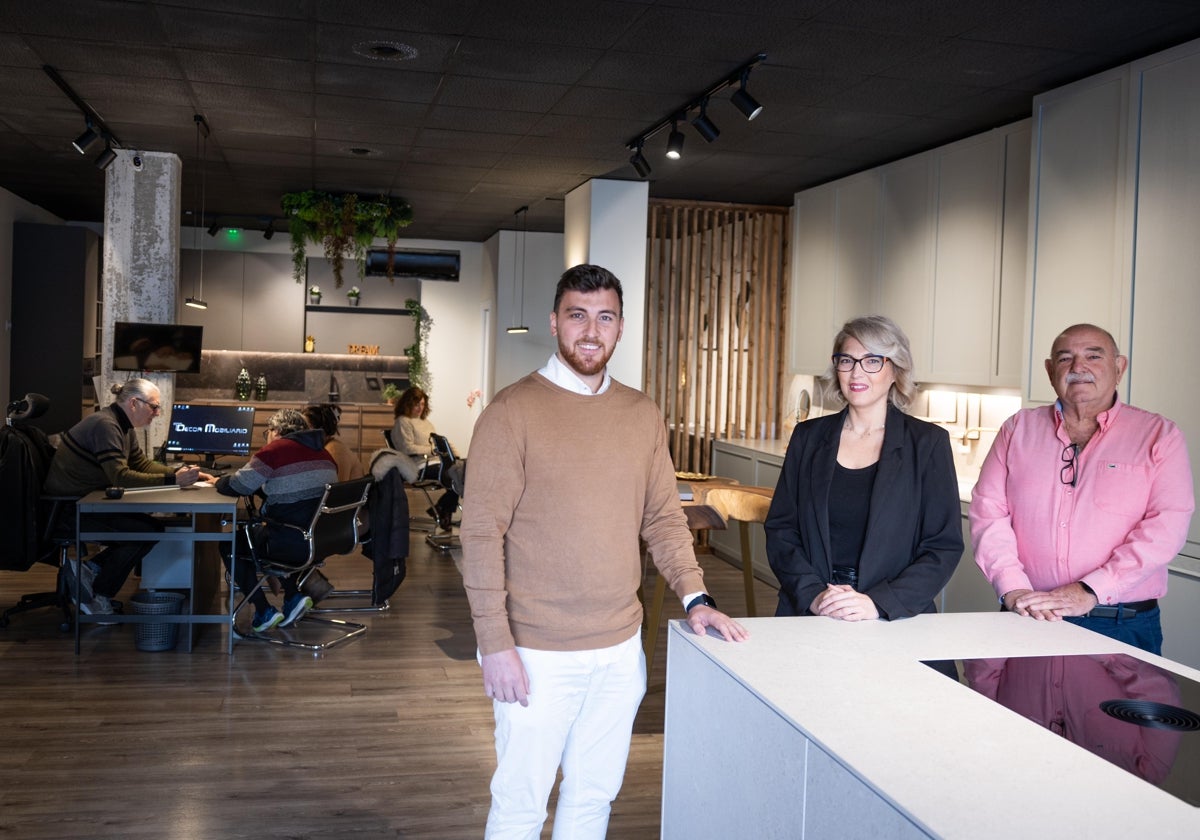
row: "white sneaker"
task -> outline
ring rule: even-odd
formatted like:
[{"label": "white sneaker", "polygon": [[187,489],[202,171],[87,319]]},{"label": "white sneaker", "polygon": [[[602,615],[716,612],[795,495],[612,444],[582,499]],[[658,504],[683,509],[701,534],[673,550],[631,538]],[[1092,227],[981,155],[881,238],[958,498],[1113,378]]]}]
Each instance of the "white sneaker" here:
[{"label": "white sneaker", "polygon": [[[76,581],[80,573],[80,565],[77,560],[71,559],[63,567],[63,581],[68,598],[74,599],[76,594]],[[79,583],[79,598],[82,603],[90,602],[94,596],[94,592],[92,586],[95,576],[94,570],[90,568],[88,564],[84,562],[82,578]]]},{"label": "white sneaker", "polygon": [[[98,594],[94,594],[91,599],[80,605],[80,611],[85,614],[90,615],[114,615],[114,610],[111,602],[108,597]],[[108,625],[115,624],[116,622],[99,621],[95,623]]]}]

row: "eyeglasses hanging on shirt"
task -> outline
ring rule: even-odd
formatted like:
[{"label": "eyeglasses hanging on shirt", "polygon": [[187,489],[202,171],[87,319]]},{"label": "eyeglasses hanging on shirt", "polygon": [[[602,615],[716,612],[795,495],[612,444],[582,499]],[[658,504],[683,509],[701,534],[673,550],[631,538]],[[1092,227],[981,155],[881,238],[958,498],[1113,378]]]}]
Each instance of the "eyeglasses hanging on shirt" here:
[{"label": "eyeglasses hanging on shirt", "polygon": [[1073,443],[1066,446],[1063,451],[1061,457],[1063,465],[1060,471],[1060,479],[1061,483],[1073,487],[1077,485],[1077,462],[1079,450],[1079,446]]}]

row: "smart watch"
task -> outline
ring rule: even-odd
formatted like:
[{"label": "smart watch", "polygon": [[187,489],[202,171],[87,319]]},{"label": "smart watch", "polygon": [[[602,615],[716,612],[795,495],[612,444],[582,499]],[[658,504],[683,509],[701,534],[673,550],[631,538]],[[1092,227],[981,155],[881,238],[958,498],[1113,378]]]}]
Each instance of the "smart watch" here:
[{"label": "smart watch", "polygon": [[715,601],[711,596],[706,593],[702,593],[691,600],[685,608],[685,612],[689,612],[695,607],[699,605],[705,605],[715,609],[717,606]]}]

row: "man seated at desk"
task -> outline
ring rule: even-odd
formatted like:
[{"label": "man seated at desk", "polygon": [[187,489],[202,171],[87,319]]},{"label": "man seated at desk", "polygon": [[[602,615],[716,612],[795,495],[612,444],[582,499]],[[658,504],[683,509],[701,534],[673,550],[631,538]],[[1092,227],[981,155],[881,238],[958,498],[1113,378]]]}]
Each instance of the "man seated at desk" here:
[{"label": "man seated at desk", "polygon": [[[192,465],[175,470],[148,458],[139,447],[135,430],[148,426],[161,410],[160,390],[146,379],[132,379],[112,386],[115,402],[82,420],[63,435],[51,464],[43,490],[48,495],[81,497],[91,492],[111,486],[129,488],[178,485],[182,487],[213,478]],[[65,568],[69,593],[73,596],[76,590],[74,575],[81,575],[79,610],[85,614],[102,615],[114,613],[111,601],[121,589],[133,568],[157,543],[152,541],[107,543],[103,551],[79,565],[73,560]],[[82,525],[84,531],[149,532],[162,530],[151,516],[137,513],[85,514]]]}]

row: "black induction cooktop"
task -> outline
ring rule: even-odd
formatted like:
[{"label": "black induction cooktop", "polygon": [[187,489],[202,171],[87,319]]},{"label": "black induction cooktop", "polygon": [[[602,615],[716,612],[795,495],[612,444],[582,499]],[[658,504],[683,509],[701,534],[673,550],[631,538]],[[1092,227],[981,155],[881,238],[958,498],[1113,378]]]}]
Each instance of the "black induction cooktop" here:
[{"label": "black induction cooktop", "polygon": [[[1123,653],[963,660],[955,662],[961,683],[1193,806],[1200,807],[1200,683],[1162,669]],[[944,672],[948,663],[926,663]]]}]

